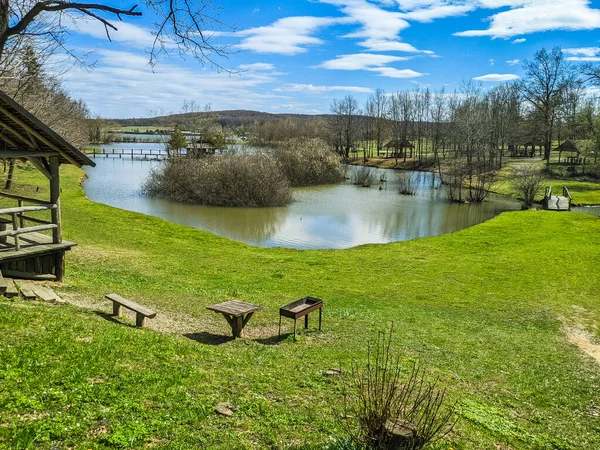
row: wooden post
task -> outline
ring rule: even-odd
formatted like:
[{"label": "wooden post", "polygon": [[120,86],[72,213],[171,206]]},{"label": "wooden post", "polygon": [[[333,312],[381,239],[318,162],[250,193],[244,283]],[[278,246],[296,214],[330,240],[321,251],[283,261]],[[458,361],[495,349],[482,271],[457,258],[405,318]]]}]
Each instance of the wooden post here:
[{"label": "wooden post", "polygon": [[305,316],[305,329],[308,329],[309,316],[307,313]]},{"label": "wooden post", "polygon": [[[19,228],[17,220],[17,214],[13,213],[12,218],[13,230],[18,230]],[[20,245],[19,236],[18,234],[14,236],[15,250],[18,251],[20,250]]]},{"label": "wooden post", "polygon": [[323,330],[322,329],[322,308],[320,308],[319,311],[319,331]]},{"label": "wooden post", "polygon": [[[20,213],[19,216],[19,225],[21,229],[22,227],[23,229],[24,225],[23,213]],[[18,207],[23,207],[24,205],[23,200],[18,200]]]},{"label": "wooden post", "polygon": [[136,315],[136,326],[139,327],[144,327],[145,325],[146,320],[146,316],[141,313],[137,312]]},{"label": "wooden post", "polygon": [[122,305],[114,301],[113,302],[113,315],[119,317],[122,315]]},{"label": "wooden post", "polygon": [[294,341],[296,341],[296,333],[297,325],[297,321],[298,320],[294,319]]},{"label": "wooden post", "polygon": [[57,281],[62,281],[63,277],[64,277],[65,267],[64,250],[60,250],[62,251],[57,252],[55,258],[55,274]]},{"label": "wooden post", "polygon": [[243,322],[243,316],[238,316],[233,318],[233,325],[232,329],[234,338],[241,338],[242,336]]},{"label": "wooden post", "polygon": [[57,225],[57,228],[53,229],[53,243],[57,244],[62,242],[61,216],[60,199],[60,181],[59,172],[60,162],[57,156],[53,156],[49,158],[50,162],[50,172],[52,177],[50,180],[50,203],[58,205],[56,208],[51,210],[52,223]]}]

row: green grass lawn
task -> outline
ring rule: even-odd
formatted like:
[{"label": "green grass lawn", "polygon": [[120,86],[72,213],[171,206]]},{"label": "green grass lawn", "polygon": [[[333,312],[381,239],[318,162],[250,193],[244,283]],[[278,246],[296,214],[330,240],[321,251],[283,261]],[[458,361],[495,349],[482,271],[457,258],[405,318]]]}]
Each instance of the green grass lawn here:
[{"label": "green grass lawn", "polygon": [[[69,166],[63,170],[62,197],[64,237],[80,244],[67,255],[67,277],[57,291],[67,299],[101,302],[104,295],[113,291],[156,309],[163,332],[112,322],[94,308],[43,305],[20,301],[0,300],[0,448],[241,448],[341,449],[342,432],[333,415],[339,414],[341,382],[322,375],[329,367],[348,367],[353,358],[364,359],[367,341],[394,321],[394,346],[407,358],[421,360],[448,389],[451,398],[460,401],[460,421],[449,439],[433,447],[439,449],[600,449],[600,366],[566,339],[562,323],[582,324],[595,338],[600,317],[600,219],[583,214],[534,211],[505,213],[478,226],[443,236],[383,245],[368,245],[346,250],[309,251],[257,248],[155,218],[100,205],[87,200],[79,185],[82,172]],[[307,294],[325,299],[323,332],[302,332],[296,344],[288,335],[277,341],[278,307]],[[204,309],[207,305],[236,297],[265,307],[250,320],[245,339],[231,341],[220,337],[228,333],[224,319]],[[37,172],[19,171],[16,178],[24,195],[34,195]],[[224,400],[240,407],[231,420],[215,415],[214,406]]]}]

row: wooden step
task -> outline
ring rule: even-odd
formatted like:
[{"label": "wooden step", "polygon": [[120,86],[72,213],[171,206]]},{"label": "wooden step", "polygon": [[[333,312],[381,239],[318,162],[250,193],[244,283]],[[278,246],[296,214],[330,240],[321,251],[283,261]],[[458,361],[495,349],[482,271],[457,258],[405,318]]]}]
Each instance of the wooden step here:
[{"label": "wooden step", "polygon": [[60,298],[56,294],[51,288],[44,286],[37,285],[33,285],[33,290],[36,296],[40,299],[47,302],[56,302]]},{"label": "wooden step", "polygon": [[7,285],[6,281],[4,278],[1,272],[0,273],[0,295],[4,295],[5,291],[6,293]]},{"label": "wooden step", "polygon": [[19,293],[16,287],[12,278],[7,278],[5,279],[6,285],[6,290],[3,295],[8,298],[10,298],[15,297],[19,295]]},{"label": "wooden step", "polygon": [[28,281],[22,280],[15,280],[17,279],[13,280],[19,289],[22,296],[27,299],[34,299],[37,297],[34,291],[34,289],[35,285],[32,283]]}]

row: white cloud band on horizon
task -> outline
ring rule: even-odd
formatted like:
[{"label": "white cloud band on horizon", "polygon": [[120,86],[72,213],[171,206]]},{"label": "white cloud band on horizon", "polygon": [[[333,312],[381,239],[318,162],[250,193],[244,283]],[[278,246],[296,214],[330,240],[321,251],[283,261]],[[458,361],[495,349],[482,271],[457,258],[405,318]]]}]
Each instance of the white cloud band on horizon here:
[{"label": "white cloud band on horizon", "polygon": [[331,86],[307,84],[295,84],[293,83],[288,86],[279,90],[284,91],[300,91],[314,93],[320,93],[336,91],[341,91],[361,93],[370,93],[374,92],[374,89],[366,87],[356,86]]}]

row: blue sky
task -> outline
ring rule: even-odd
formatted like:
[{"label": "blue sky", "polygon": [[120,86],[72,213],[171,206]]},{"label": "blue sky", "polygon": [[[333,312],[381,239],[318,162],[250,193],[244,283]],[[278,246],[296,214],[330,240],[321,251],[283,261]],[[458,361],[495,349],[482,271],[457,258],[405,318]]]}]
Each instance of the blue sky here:
[{"label": "blue sky", "polygon": [[[218,59],[219,64],[235,72],[218,72],[208,65],[204,67],[192,58],[163,57],[153,70],[148,64],[148,51],[152,42],[152,25],[155,18],[142,9],[144,16],[114,22],[119,31],[111,33],[113,42],[108,42],[103,26],[88,21],[72,27],[71,48],[81,52],[93,52],[89,59],[95,61],[93,69],[74,66],[63,76],[71,95],[85,100],[93,114],[111,118],[145,117],[159,110],[178,113],[184,100],[192,100],[202,105],[210,103],[213,110],[232,109],[249,109],[279,113],[327,113],[333,98],[352,94],[362,103],[373,90],[379,87],[389,92],[410,89],[417,85],[452,91],[465,79],[479,79],[486,87],[523,76],[522,63],[542,47],[560,46],[568,59],[577,64],[581,61],[600,61],[600,1],[566,0],[350,0],[240,1],[219,1],[221,21],[235,26],[235,31],[224,28],[215,31],[212,38],[215,43],[230,45],[232,53],[228,59]],[[116,5],[127,9],[134,4],[121,0]]]}]

